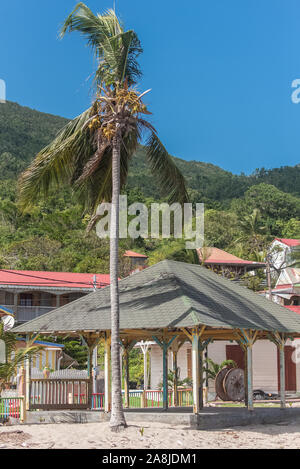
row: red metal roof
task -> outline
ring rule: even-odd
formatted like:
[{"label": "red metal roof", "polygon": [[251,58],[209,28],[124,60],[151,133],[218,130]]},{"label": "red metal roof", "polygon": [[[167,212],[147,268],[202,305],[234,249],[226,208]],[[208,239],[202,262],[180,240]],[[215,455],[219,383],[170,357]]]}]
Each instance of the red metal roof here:
[{"label": "red metal roof", "polygon": [[299,314],[300,314],[300,305],[293,305],[289,306],[284,306],[287,308],[290,310],[291,310]]},{"label": "red metal roof", "polygon": [[199,249],[197,250],[200,261],[202,259],[203,253],[205,258],[204,264],[222,264],[233,265],[231,264],[240,265],[258,265],[265,266],[265,264],[263,263],[246,260],[240,258],[220,249],[213,247],[209,247],[205,248]]},{"label": "red metal roof", "polygon": [[109,274],[74,273],[68,272],[56,272],[34,271],[12,270],[8,270],[0,269],[0,285],[7,285],[43,287],[54,287],[71,289],[82,288],[89,288],[92,290],[94,287],[94,276],[96,276],[96,287],[99,288],[106,286],[110,284],[110,278]]},{"label": "red metal roof", "polygon": [[148,256],[138,253],[128,250],[126,250],[124,254],[125,257],[129,257],[142,258],[148,258]]},{"label": "red metal roof", "polygon": [[278,241],[283,242],[281,243],[288,245],[286,246],[294,247],[300,245],[300,240],[296,239],[277,238],[274,238]]}]

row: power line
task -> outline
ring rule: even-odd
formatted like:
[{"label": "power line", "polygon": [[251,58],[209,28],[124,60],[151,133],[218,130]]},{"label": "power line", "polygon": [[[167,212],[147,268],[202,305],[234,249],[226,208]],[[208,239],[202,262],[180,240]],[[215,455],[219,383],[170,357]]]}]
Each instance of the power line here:
[{"label": "power line", "polygon": [[[24,277],[35,278],[41,280],[45,280],[51,283],[52,282],[58,282],[62,283],[87,285],[93,287],[95,283],[100,286],[102,286],[100,285],[106,286],[110,284],[106,282],[97,281],[99,282],[94,282],[92,276],[91,282],[77,281],[66,280],[55,278],[44,277],[36,275],[31,274],[27,274],[20,272],[12,271],[10,270],[0,269],[0,272],[3,272],[15,275],[23,276]],[[22,284],[22,282],[17,282],[7,281],[7,284]],[[91,276],[95,275],[96,274],[91,274]],[[32,285],[35,282],[31,282]],[[38,282],[35,283],[38,284]],[[100,275],[102,274],[97,274]]]}]

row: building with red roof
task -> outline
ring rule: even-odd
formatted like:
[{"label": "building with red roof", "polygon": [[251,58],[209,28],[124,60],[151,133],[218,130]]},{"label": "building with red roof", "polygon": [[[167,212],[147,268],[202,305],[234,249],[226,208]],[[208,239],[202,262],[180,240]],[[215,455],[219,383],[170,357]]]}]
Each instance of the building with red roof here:
[{"label": "building with red roof", "polygon": [[209,268],[215,272],[231,278],[237,278],[246,273],[253,270],[261,268],[265,268],[265,263],[246,260],[240,258],[225,251],[218,248],[212,247],[204,247],[197,250],[199,260],[205,267]]},{"label": "building with red roof", "polygon": [[271,264],[273,271],[272,273],[273,277],[278,275],[281,270],[289,266],[293,257],[293,252],[300,249],[300,239],[275,238],[270,246],[269,252]]},{"label": "building with red roof", "polygon": [[106,274],[78,273],[68,272],[53,272],[0,269],[0,305],[5,308],[12,311],[15,317],[16,323],[25,322],[48,312],[57,307],[61,306],[77,299],[99,288],[102,288],[110,284],[110,276]]},{"label": "building with red roof", "polygon": [[127,257],[130,263],[130,265],[131,273],[137,271],[141,270],[147,267],[147,262],[148,256],[133,251],[127,250],[126,250],[123,257]]},{"label": "building with red roof", "polygon": [[289,247],[293,247],[300,246],[300,240],[296,239],[277,238],[274,239],[283,244],[284,244]]}]

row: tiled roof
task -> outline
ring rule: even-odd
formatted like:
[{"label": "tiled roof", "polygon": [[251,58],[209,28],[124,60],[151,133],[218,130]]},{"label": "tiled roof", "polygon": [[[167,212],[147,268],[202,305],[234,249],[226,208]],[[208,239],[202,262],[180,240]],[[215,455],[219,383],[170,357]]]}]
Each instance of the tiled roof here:
[{"label": "tiled roof", "polygon": [[148,256],[138,253],[128,250],[126,250],[124,254],[124,257],[128,257],[141,258],[146,258],[144,259],[148,258]]},{"label": "tiled roof", "polygon": [[294,239],[278,238],[274,238],[278,241],[281,242],[286,245],[290,247],[294,247],[300,245],[300,240],[298,239]]},{"label": "tiled roof", "polygon": [[[84,288],[93,290],[94,286],[94,274],[88,273],[55,272],[14,270],[8,270],[0,269],[0,285],[43,287],[51,287],[73,289],[80,288]],[[96,278],[95,287],[100,288],[110,284],[110,276],[107,274],[96,274]]]},{"label": "tiled roof", "polygon": [[300,305],[292,305],[288,306],[284,306],[288,309],[299,314],[300,314]]},{"label": "tiled roof", "polygon": [[[298,314],[291,312],[287,315],[283,307],[274,303],[246,288],[220,276],[202,266],[180,262],[165,260],[137,273],[123,279],[119,283],[120,299],[120,329],[139,329],[174,328],[189,327],[200,325],[230,329],[239,328],[253,329],[266,331],[293,332],[300,332],[300,318]],[[65,332],[91,330],[102,331],[109,330],[111,326],[110,295],[110,288],[108,287],[96,291],[88,295],[17,327],[12,331],[25,333],[34,332]]]},{"label": "tiled roof", "polygon": [[265,263],[256,262],[242,259],[229,253],[218,248],[212,247],[202,248],[197,250],[200,262],[204,256],[204,264],[209,264],[240,265],[249,266],[258,265],[265,266]]}]

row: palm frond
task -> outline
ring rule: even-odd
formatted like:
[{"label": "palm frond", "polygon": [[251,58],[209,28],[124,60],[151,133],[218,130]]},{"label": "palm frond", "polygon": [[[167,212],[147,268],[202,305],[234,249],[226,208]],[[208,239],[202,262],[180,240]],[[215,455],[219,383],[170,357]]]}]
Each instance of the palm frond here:
[{"label": "palm frond", "polygon": [[102,15],[99,14],[95,15],[92,12],[83,2],[79,2],[69,16],[68,16],[63,25],[60,32],[60,37],[63,38],[66,33],[76,31],[81,33],[87,40],[88,45],[95,51],[98,57],[101,57],[103,53],[102,46],[103,41],[108,37],[112,37],[122,32],[122,28],[116,15],[112,9],[108,10]]},{"label": "palm frond", "polygon": [[93,108],[89,108],[63,128],[58,135],[49,145],[42,149],[28,168],[21,176],[19,180],[19,198],[20,208],[24,210],[35,202],[39,195],[46,196],[52,186],[58,186],[62,183],[69,183],[79,167],[84,165],[85,163],[95,151],[95,146],[93,142],[93,135],[86,124],[90,118]]},{"label": "palm frond", "polygon": [[136,60],[137,56],[142,52],[140,42],[134,31],[128,31],[124,32],[123,28],[113,10],[109,10],[102,14],[94,15],[92,12],[84,3],[80,2],[71,13],[66,20],[61,30],[60,35],[62,37],[68,32],[78,31],[87,39],[87,43],[94,51],[99,62],[95,77],[96,83],[110,85],[116,82],[122,82],[126,77],[130,85],[135,83],[137,78],[141,76],[141,71]]},{"label": "palm frond", "polygon": [[150,166],[151,170],[157,179],[164,195],[167,196],[170,203],[177,202],[182,204],[189,201],[184,178],[174,162],[157,136],[155,132],[152,131],[150,136],[146,144],[147,150],[147,159]]}]

